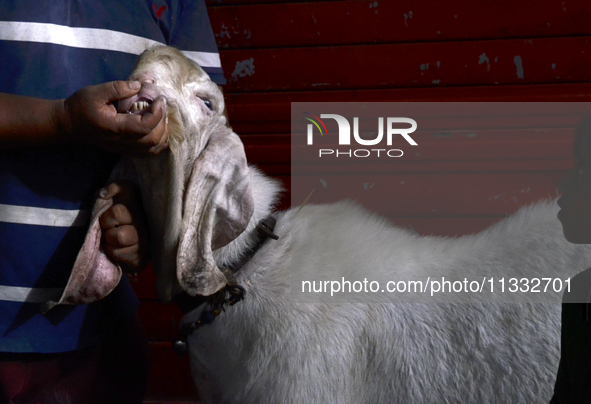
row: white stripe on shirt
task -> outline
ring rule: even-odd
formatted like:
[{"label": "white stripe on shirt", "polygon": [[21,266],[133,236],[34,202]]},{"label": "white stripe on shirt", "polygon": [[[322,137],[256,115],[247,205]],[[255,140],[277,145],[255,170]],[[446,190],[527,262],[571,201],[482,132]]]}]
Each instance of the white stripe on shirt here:
[{"label": "white stripe on shirt", "polygon": [[44,303],[50,300],[59,300],[64,289],[62,288],[37,288],[17,287],[0,285],[0,300],[17,302],[38,303]]},{"label": "white stripe on shirt", "polygon": [[[10,21],[0,21],[0,40],[23,41],[55,44],[79,48],[109,50],[138,55],[150,46],[162,43],[149,39],[121,32],[104,29],[74,27],[45,23],[41,23]],[[221,68],[221,61],[218,53],[208,52],[182,51],[185,55],[203,67]]]},{"label": "white stripe on shirt", "polygon": [[221,68],[221,62],[220,57],[218,53],[206,52],[185,51],[181,51],[186,57],[196,62],[199,66],[204,67]]},{"label": "white stripe on shirt", "polygon": [[90,210],[74,210],[52,209],[33,207],[0,204],[0,222],[33,225],[38,225],[56,227],[84,227],[88,225],[90,218]]}]

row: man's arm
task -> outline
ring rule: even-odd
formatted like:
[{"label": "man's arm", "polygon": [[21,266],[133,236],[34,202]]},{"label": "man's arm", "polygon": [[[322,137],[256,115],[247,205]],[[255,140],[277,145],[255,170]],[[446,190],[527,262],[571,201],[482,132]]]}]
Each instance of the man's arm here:
[{"label": "man's arm", "polygon": [[118,114],[113,102],[133,96],[138,92],[141,86],[139,82],[116,81],[83,88],[65,100],[48,100],[0,93],[0,149],[51,144],[71,141],[89,144],[107,151],[135,156],[156,154],[167,147],[167,141],[165,111],[165,99],[161,98],[154,101],[145,115]]},{"label": "man's arm", "polygon": [[[116,81],[83,88],[65,100],[48,100],[0,93],[0,150],[29,146],[40,146],[65,142],[76,142],[89,144],[111,152],[120,153],[132,156],[147,156],[158,153],[167,147],[167,140],[165,112],[166,103],[163,98],[155,100],[143,116],[131,114],[118,114],[113,102],[135,95],[141,87],[139,82]],[[120,262],[125,269],[135,271],[142,269],[146,262],[148,238],[144,217],[136,197],[130,184],[111,184],[103,190],[102,198],[114,198],[114,205],[103,214],[100,221],[103,231],[105,252],[112,259]]]},{"label": "man's arm", "polygon": [[31,145],[42,145],[64,141],[63,135],[58,132],[57,113],[59,100],[47,100],[36,98],[0,93],[0,149],[7,149]]}]

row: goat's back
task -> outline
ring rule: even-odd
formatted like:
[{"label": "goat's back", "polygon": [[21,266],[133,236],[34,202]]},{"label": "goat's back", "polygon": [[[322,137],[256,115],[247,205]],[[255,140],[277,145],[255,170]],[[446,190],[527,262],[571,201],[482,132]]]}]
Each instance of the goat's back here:
[{"label": "goat's back", "polygon": [[423,276],[489,273],[504,267],[523,268],[532,264],[541,273],[563,278],[577,274],[591,259],[590,249],[566,243],[555,217],[556,209],[551,202],[530,207],[479,235],[452,239],[415,236],[349,202],[331,205],[306,207],[299,211],[295,208],[279,215],[276,233],[281,237],[278,242],[268,241],[238,274],[237,281],[246,288],[246,299],[224,313],[211,325],[202,328],[190,337],[193,370],[204,401],[231,403],[289,403],[293,402],[362,403],[545,403],[550,399],[558,364],[560,324],[560,299],[544,304],[461,303],[447,304],[420,303],[415,304],[331,303],[330,296],[323,296],[323,303],[298,303],[292,284],[293,278],[328,272],[330,277],[365,274],[382,259],[383,268],[392,278],[403,272]]}]

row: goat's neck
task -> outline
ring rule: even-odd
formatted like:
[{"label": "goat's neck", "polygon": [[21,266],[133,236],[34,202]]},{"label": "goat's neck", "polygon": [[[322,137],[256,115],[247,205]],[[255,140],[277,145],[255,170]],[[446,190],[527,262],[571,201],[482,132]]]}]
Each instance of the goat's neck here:
[{"label": "goat's neck", "polygon": [[271,214],[281,191],[281,186],[278,181],[272,179],[267,177],[254,167],[250,165],[250,179],[252,192],[254,203],[254,211],[244,232],[229,244],[214,251],[214,257],[218,266],[223,267],[232,266],[241,260],[244,255],[255,246],[258,240],[256,227],[259,222]]}]

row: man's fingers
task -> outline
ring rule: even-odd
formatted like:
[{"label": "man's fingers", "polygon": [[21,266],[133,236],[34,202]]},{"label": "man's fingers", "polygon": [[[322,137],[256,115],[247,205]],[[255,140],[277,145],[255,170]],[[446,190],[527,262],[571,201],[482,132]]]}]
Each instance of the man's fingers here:
[{"label": "man's fingers", "polygon": [[136,244],[132,246],[121,248],[114,247],[109,245],[104,246],[105,253],[111,258],[121,263],[126,264],[133,267],[129,269],[135,270],[142,269],[138,267],[140,262],[139,251],[139,245]]},{"label": "man's fingers", "polygon": [[110,184],[99,191],[99,196],[103,199],[111,199],[122,191],[122,188],[120,184],[116,183],[112,183]]},{"label": "man's fingers", "polygon": [[110,184],[99,191],[99,196],[103,199],[110,199],[116,197],[114,204],[121,203],[126,203],[135,202],[136,193],[136,189],[132,183],[128,180],[118,180]]},{"label": "man's fingers", "polygon": [[165,115],[154,128],[151,133],[139,140],[138,143],[148,148],[148,152],[154,155],[159,153],[168,147],[168,133],[167,120]]},{"label": "man's fingers", "polygon": [[149,129],[148,133],[152,132],[159,126],[166,123],[165,121],[166,113],[166,99],[161,96],[155,99],[153,103],[148,106],[145,111],[144,110],[140,116],[140,124],[144,129]]},{"label": "man's fingers", "polygon": [[141,117],[142,124],[148,125],[153,123],[157,124],[166,114],[166,110],[167,102],[165,96],[159,96],[142,112],[144,112]]},{"label": "man's fingers", "polygon": [[[151,134],[158,128],[166,126],[166,102],[164,97],[158,97],[147,109],[140,114],[124,114],[120,113],[115,117],[113,122],[114,126],[113,129],[122,134],[129,136],[130,140],[137,140]],[[162,136],[163,130],[160,130],[159,135]],[[154,147],[153,143],[150,147]]]},{"label": "man's fingers", "polygon": [[130,212],[125,205],[121,204],[116,204],[104,212],[99,219],[100,224],[102,229],[107,230],[120,226],[125,225],[129,225],[133,223],[133,219]]},{"label": "man's fingers", "polygon": [[123,225],[115,228],[110,229],[104,232],[105,242],[110,246],[114,248],[123,248],[135,245],[139,243],[139,236],[134,226],[127,225]]},{"label": "man's fingers", "polygon": [[142,116],[135,114],[127,114],[117,113],[112,122],[111,129],[112,131],[117,133],[122,137],[128,138],[124,140],[134,141],[150,133],[158,124],[160,120],[152,117],[149,121],[142,121]]},{"label": "man's fingers", "polygon": [[103,188],[99,193],[100,197],[104,199],[113,198],[114,205],[105,211],[98,220],[103,231],[103,247],[106,254],[113,260],[119,262],[124,270],[137,271],[147,257],[146,245],[147,241],[147,231],[142,213],[139,207],[135,188],[131,182],[126,180],[119,180]]},{"label": "man's fingers", "polygon": [[138,81],[123,81],[114,81],[106,83],[100,84],[96,87],[101,93],[106,103],[121,100],[132,96],[138,93],[141,88],[141,83]]}]

